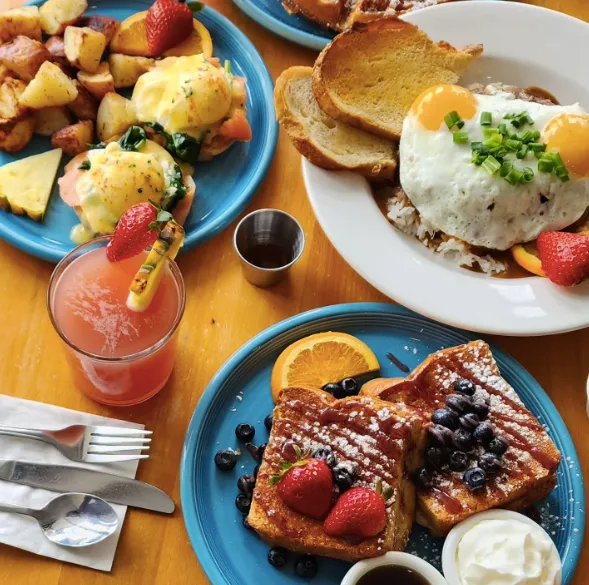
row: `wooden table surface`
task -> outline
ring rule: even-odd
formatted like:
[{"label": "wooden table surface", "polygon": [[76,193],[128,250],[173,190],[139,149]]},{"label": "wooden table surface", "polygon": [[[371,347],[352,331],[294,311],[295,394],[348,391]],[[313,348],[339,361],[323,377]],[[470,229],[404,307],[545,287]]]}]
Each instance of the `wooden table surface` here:
[{"label": "wooden table surface", "polygon": [[[187,306],[180,333],[180,348],[175,370],[167,387],[150,402],[133,408],[111,409],[91,402],[74,389],[58,338],[48,319],[45,302],[47,284],[53,267],[0,241],[0,290],[2,334],[0,338],[0,367],[1,393],[142,423],[156,432],[151,458],[140,466],[138,479],[158,485],[180,503],[179,468],[184,437],[192,412],[211,377],[231,354],[258,332],[287,317],[321,306],[358,301],[384,301],[388,300],[352,271],[332,247],[314,217],[304,189],[298,154],[281,132],[275,160],[250,209],[273,207],[285,210],[300,220],[307,236],[307,248],[301,261],[294,268],[290,281],[270,290],[259,290],[245,282],[232,246],[232,226],[207,244],[182,256],[179,261],[187,286]],[[124,584],[129,585],[204,585],[208,582],[192,551],[179,507],[172,517],[133,511],[128,514],[111,575],[64,564],[0,545],[0,583],[14,585]],[[589,477],[589,444],[586,439],[585,383],[589,369],[589,330],[558,336],[526,339],[494,338],[495,342],[513,355],[536,377],[555,403],[574,438],[585,477]],[[207,0],[209,4],[231,19],[253,42],[264,57],[274,79],[288,66],[313,64],[315,53],[276,37],[242,14],[229,0]],[[589,21],[588,0],[532,0],[531,3],[558,10]],[[589,550],[585,546],[573,585],[586,585],[589,572]],[[0,0],[0,9],[20,5],[23,0]]]}]

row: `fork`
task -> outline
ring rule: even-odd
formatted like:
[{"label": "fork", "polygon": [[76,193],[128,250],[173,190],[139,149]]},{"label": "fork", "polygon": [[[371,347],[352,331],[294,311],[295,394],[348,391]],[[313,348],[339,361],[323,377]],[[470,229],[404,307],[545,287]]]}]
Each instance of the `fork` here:
[{"label": "fork", "polygon": [[0,425],[0,435],[6,435],[37,440],[50,444],[72,461],[87,463],[110,463],[149,458],[147,454],[137,453],[149,450],[151,431],[118,427],[87,425],[75,425],[57,430],[46,430],[4,426]]}]

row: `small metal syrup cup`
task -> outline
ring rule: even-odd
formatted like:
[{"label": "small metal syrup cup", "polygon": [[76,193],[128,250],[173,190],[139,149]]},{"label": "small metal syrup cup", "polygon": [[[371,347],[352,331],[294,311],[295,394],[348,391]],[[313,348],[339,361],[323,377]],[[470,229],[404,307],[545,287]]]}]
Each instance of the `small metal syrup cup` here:
[{"label": "small metal syrup cup", "polygon": [[[244,276],[253,285],[264,288],[276,284],[284,278],[289,270],[298,260],[302,255],[305,245],[305,235],[299,222],[291,215],[283,211],[275,209],[261,209],[253,212],[244,217],[237,226],[234,233],[234,246],[241,262]],[[276,246],[281,249],[285,261],[274,267],[265,267],[254,264],[248,257],[248,252],[262,246]]]}]

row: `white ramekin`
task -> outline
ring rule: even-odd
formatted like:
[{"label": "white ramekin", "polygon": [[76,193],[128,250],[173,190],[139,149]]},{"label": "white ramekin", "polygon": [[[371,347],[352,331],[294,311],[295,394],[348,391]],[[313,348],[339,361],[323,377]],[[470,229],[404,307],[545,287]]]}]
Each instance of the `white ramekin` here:
[{"label": "white ramekin", "polygon": [[389,552],[382,556],[361,561],[352,566],[342,581],[340,585],[356,585],[359,579],[371,570],[377,567],[387,565],[406,567],[413,570],[424,577],[430,585],[447,585],[447,582],[441,574],[429,563],[411,554],[402,552]]},{"label": "white ramekin", "polygon": [[[496,509],[477,514],[465,520],[454,527],[448,535],[444,544],[442,555],[442,565],[444,574],[448,585],[463,585],[457,570],[456,553],[459,543],[465,533],[478,523],[485,520],[515,520],[532,526],[542,531],[552,543],[558,557],[559,556],[555,546],[552,540],[548,534],[541,526],[531,519],[524,515],[509,510]],[[562,575],[562,569],[560,569],[555,580],[554,585],[561,585]]]}]

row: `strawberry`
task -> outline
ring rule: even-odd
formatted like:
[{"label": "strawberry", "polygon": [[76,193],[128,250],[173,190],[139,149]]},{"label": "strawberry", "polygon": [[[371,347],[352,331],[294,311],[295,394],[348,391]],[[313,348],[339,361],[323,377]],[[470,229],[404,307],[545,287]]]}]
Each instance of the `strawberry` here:
[{"label": "strawberry", "polygon": [[562,286],[572,286],[589,277],[589,235],[565,232],[544,232],[537,238],[537,247],[543,270],[551,281]]},{"label": "strawberry", "polygon": [[107,259],[111,262],[117,262],[137,255],[155,242],[159,234],[161,225],[173,217],[168,212],[159,210],[153,204],[146,202],[135,205],[127,210],[121,217],[118,223],[114,234],[107,246],[106,251]]},{"label": "strawberry", "polygon": [[185,4],[183,0],[158,0],[149,8],[146,18],[146,30],[148,45],[151,56],[156,57],[185,40],[193,31],[193,13],[202,10],[203,6],[200,2]]},{"label": "strawberry", "polygon": [[305,458],[297,446],[298,459],[295,463],[281,462],[281,473],[273,476],[270,481],[273,485],[278,485],[278,495],[289,508],[301,514],[318,519],[324,518],[330,510],[332,504],[333,482],[331,470],[323,460]]},{"label": "strawberry", "polygon": [[335,537],[349,537],[368,538],[376,536],[385,528],[387,520],[385,501],[383,495],[372,489],[357,487],[347,491],[340,496],[324,523],[324,530],[327,535]]}]

